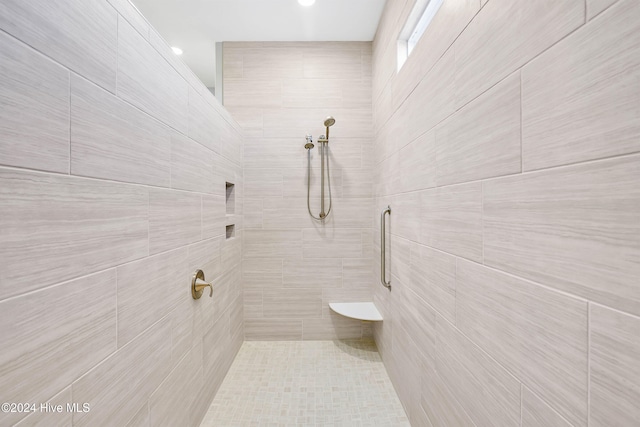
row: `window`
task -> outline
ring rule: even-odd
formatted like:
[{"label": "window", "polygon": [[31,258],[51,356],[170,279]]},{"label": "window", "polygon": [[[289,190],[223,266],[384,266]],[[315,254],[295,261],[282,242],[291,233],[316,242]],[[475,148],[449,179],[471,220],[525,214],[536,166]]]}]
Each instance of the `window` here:
[{"label": "window", "polygon": [[417,0],[400,35],[398,42],[398,65],[397,70],[399,71],[423,34],[433,19],[440,8],[444,0]]}]

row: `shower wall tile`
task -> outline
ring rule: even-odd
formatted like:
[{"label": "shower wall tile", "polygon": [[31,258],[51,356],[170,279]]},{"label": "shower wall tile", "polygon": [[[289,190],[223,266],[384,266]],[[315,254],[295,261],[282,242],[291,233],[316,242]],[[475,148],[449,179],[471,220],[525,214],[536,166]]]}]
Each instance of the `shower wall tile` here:
[{"label": "shower wall tile", "polygon": [[206,193],[212,193],[215,191],[214,186],[214,172],[213,168],[214,160],[214,156],[213,152],[191,139],[177,132],[172,132],[170,140],[171,178],[171,187],[177,189]]},{"label": "shower wall tile", "polygon": [[522,387],[522,421],[521,425],[524,427],[571,427],[571,425],[541,399],[532,392],[526,387]]},{"label": "shower wall tile", "polygon": [[638,331],[640,331],[640,319],[594,304],[590,304],[590,371],[591,385],[590,402],[591,406],[590,417],[590,426],[610,426],[613,419],[619,425],[635,425],[640,419],[640,411],[636,403],[640,398],[640,343],[638,339]]},{"label": "shower wall tile", "polygon": [[225,232],[226,223],[228,219],[226,214],[225,205],[225,199],[220,196],[214,196],[202,195],[202,238],[206,239],[223,235]]},{"label": "shower wall tile", "polygon": [[263,317],[262,302],[262,289],[253,289],[249,288],[243,290],[244,308],[244,319],[254,319]]},{"label": "shower wall tile", "polygon": [[244,172],[244,193],[246,198],[271,197],[282,197],[283,193],[283,171],[280,169],[246,169]]},{"label": "shower wall tile", "polygon": [[290,318],[297,319],[322,318],[322,289],[298,289],[288,288],[285,293],[283,290],[271,288],[263,288],[263,313],[265,318],[278,318],[285,319]]},{"label": "shower wall tile", "polygon": [[328,230],[304,229],[302,232],[302,252],[304,258],[311,258],[315,257],[322,258],[363,258],[363,253],[362,230],[358,229],[344,229]]},{"label": "shower wall tile", "polygon": [[133,3],[127,0],[108,0],[108,1],[128,23],[138,31],[145,39],[149,40],[150,26],[146,19],[139,13]]},{"label": "shower wall tile", "polygon": [[461,402],[465,411],[476,425],[518,425],[520,418],[520,383],[491,358],[479,349],[462,334],[446,321],[438,318],[436,325],[436,367],[444,382],[450,388],[454,398]]},{"label": "shower wall tile", "polygon": [[[0,36],[0,62],[2,66],[0,77],[0,96],[3,100],[0,117],[0,163],[4,165],[31,168],[66,173],[69,169],[69,71],[3,32]],[[47,150],[41,150],[43,145],[47,145]]]},{"label": "shower wall tile", "polygon": [[436,182],[440,186],[521,172],[520,73],[516,72],[461,109],[437,127],[435,131],[436,161]]},{"label": "shower wall tile", "polygon": [[[455,59],[456,107],[461,107],[500,81],[584,23],[585,15],[585,2],[581,0],[569,0],[561,2],[533,2],[526,0],[492,0],[486,4],[454,43]],[[502,29],[497,33],[496,28]]]},{"label": "shower wall tile", "polygon": [[636,261],[640,255],[640,224],[637,213],[640,208],[640,187],[636,184],[640,170],[640,156],[636,155],[561,168],[491,181],[484,183],[484,255],[486,264],[558,289],[635,314],[640,314],[640,288],[636,285],[640,272],[640,264]]},{"label": "shower wall tile", "polygon": [[190,272],[188,268],[188,248],[182,248],[150,257],[118,267],[117,272],[117,283],[118,347],[121,347],[166,315],[177,306],[180,297],[187,285]]},{"label": "shower wall tile", "polygon": [[619,0],[587,0],[586,4],[587,14],[587,19],[591,19],[596,16],[610,6]]},{"label": "shower wall tile", "polygon": [[280,108],[283,104],[283,93],[282,84],[279,80],[267,81],[235,80],[227,77],[224,82],[224,88],[225,92],[224,101],[225,105],[239,107],[237,106],[271,108]]},{"label": "shower wall tile", "polygon": [[482,183],[470,183],[466,184],[444,187],[426,191],[421,193],[421,213],[420,242],[424,244],[451,254],[477,261],[482,261],[483,254]]},{"label": "shower wall tile", "polygon": [[71,173],[77,175],[165,187],[169,187],[171,183],[171,142],[169,128],[141,111],[80,77],[73,75],[71,81]]},{"label": "shower wall tile", "polygon": [[[116,271],[112,269],[94,275],[68,282],[13,299],[0,302],[0,334],[3,338],[4,351],[0,357],[0,392],[3,402],[44,402],[103,359],[116,350]],[[28,414],[2,412],[0,422],[5,425],[12,424]]]},{"label": "shower wall tile", "polygon": [[248,258],[253,257],[272,257],[276,258],[287,257],[300,257],[302,252],[302,230],[284,230],[245,230],[243,236],[244,241],[243,252],[244,257]]},{"label": "shower wall tile", "polygon": [[537,169],[640,151],[640,111],[636,108],[640,101],[640,81],[637,76],[640,72],[640,3],[632,0],[620,1],[608,10],[598,19],[591,22],[583,29],[571,35],[547,51],[522,69],[523,88],[523,162],[525,170]]},{"label": "shower wall tile", "polygon": [[149,250],[151,255],[195,242],[202,239],[202,206],[201,196],[196,194],[169,190],[163,190],[149,189]]},{"label": "shower wall tile", "polygon": [[[36,411],[24,418],[14,426],[19,427],[67,427],[72,425],[72,412],[56,412]],[[45,402],[53,407],[60,405],[65,409],[68,403],[73,403],[71,392],[71,387],[67,387],[62,391]]]},{"label": "shower wall tile", "polygon": [[[220,123],[221,119],[216,109],[198,94],[199,93],[189,86],[188,93],[188,136],[216,153],[220,153],[221,149],[220,145],[222,124]],[[211,117],[215,117],[220,120],[210,120]]]},{"label": "shower wall tile", "polygon": [[392,82],[394,96],[401,102],[410,94],[417,84],[449,48],[479,10],[480,6],[479,0],[464,0],[462,1],[444,1],[423,35],[395,78]]},{"label": "shower wall tile", "polygon": [[[118,22],[118,74],[117,95],[123,99],[177,130],[183,133],[187,133],[189,116],[188,101],[188,84],[165,60],[159,53],[149,47],[142,36],[121,17]],[[150,73],[151,68],[154,72]]]},{"label": "shower wall tile", "polygon": [[[423,380],[421,386],[421,405],[433,427],[466,426],[475,426],[475,424],[444,381],[437,372],[432,372],[428,380]],[[425,370],[430,368],[425,367]]]},{"label": "shower wall tile", "polygon": [[412,142],[406,145],[399,151],[398,158],[398,165],[388,172],[399,174],[399,190],[408,192],[434,187],[436,183],[436,135],[434,131],[430,131],[423,134]]},{"label": "shower wall tile", "polygon": [[[469,338],[506,367],[528,387],[554,406],[557,411],[575,425],[586,425],[587,411],[587,303],[470,262],[458,260],[456,272],[456,326]],[[557,381],[558,374],[564,379],[561,383]]]},{"label": "shower wall tile", "polygon": [[147,400],[171,370],[171,323],[169,318],[164,318],[137,338],[114,353],[93,369],[72,384],[72,393],[74,397],[81,396],[83,401],[90,404],[91,412],[73,413],[73,425],[84,426],[96,425],[97,420],[108,420],[115,425],[124,425],[136,414],[143,402]]},{"label": "shower wall tile", "polygon": [[[3,231],[0,235],[0,257],[3,261],[0,271],[0,299],[5,298],[128,262],[148,255],[148,193],[146,189],[126,185],[79,178],[25,171],[0,169],[0,227]],[[24,271],[30,271],[33,276],[25,275]]]},{"label": "shower wall tile", "polygon": [[149,427],[149,410],[148,405],[149,404],[145,403],[132,419],[127,423],[126,427]]},{"label": "shower wall tile", "polygon": [[362,322],[354,319],[350,319],[335,313],[331,313],[330,317],[321,319],[303,319],[303,327],[302,340],[328,340],[357,339],[362,338]]},{"label": "shower wall tile", "polygon": [[329,258],[325,259],[321,258],[310,258],[301,260],[295,260],[285,259],[283,265],[283,286],[291,288],[313,288],[342,287],[342,260],[338,258],[333,259]]},{"label": "shower wall tile", "polygon": [[307,166],[306,151],[304,148],[305,139],[303,134],[303,138],[274,138],[268,137],[257,139],[246,139],[243,146],[244,148],[243,167],[247,168],[283,168],[295,166],[302,168]]},{"label": "shower wall tile", "polygon": [[258,288],[267,287],[271,288],[278,287],[282,287],[283,283],[283,262],[282,258],[256,258],[244,257],[242,267],[242,277],[244,286],[248,288]]},{"label": "shower wall tile", "polygon": [[55,4],[45,0],[36,0],[27,2],[20,0],[6,0],[0,6],[0,28],[5,32],[12,35],[58,63],[87,78],[111,92],[116,92],[117,36],[117,13],[107,2],[99,0],[63,0]]},{"label": "shower wall tile", "polygon": [[302,340],[303,332],[303,319],[245,319],[245,340],[252,340],[282,341],[286,340]]}]

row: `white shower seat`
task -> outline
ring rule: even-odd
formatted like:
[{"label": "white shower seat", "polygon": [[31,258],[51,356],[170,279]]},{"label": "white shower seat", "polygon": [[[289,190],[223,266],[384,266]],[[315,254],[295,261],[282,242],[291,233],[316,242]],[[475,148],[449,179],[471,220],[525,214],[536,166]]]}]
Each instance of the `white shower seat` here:
[{"label": "white shower seat", "polygon": [[382,321],[383,319],[381,314],[378,310],[373,302],[353,302],[349,303],[329,303],[330,308],[335,312],[343,316],[355,319],[369,321]]}]

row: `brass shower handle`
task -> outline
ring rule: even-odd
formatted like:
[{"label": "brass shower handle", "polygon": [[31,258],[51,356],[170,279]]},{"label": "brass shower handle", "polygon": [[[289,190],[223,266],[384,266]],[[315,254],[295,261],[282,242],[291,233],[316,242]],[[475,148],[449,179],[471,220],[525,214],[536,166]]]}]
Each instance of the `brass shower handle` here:
[{"label": "brass shower handle", "polygon": [[213,291],[212,284],[204,281],[205,278],[203,270],[197,269],[192,278],[191,291],[192,289],[192,297],[195,299],[200,299],[205,288],[208,287],[210,288],[210,297],[212,297]]}]

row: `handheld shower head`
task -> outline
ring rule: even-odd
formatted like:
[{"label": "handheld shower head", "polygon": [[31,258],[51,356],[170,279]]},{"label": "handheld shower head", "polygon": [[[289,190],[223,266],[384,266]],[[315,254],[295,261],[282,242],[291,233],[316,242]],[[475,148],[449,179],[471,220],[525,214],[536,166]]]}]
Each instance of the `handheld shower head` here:
[{"label": "handheld shower head", "polygon": [[325,119],[324,124],[326,128],[325,138],[328,140],[329,136],[329,127],[333,126],[335,123],[335,119],[331,116],[329,116]]},{"label": "handheld shower head", "polygon": [[324,126],[327,127],[329,127],[335,124],[335,120],[332,116],[328,116],[325,120],[324,122]]}]

